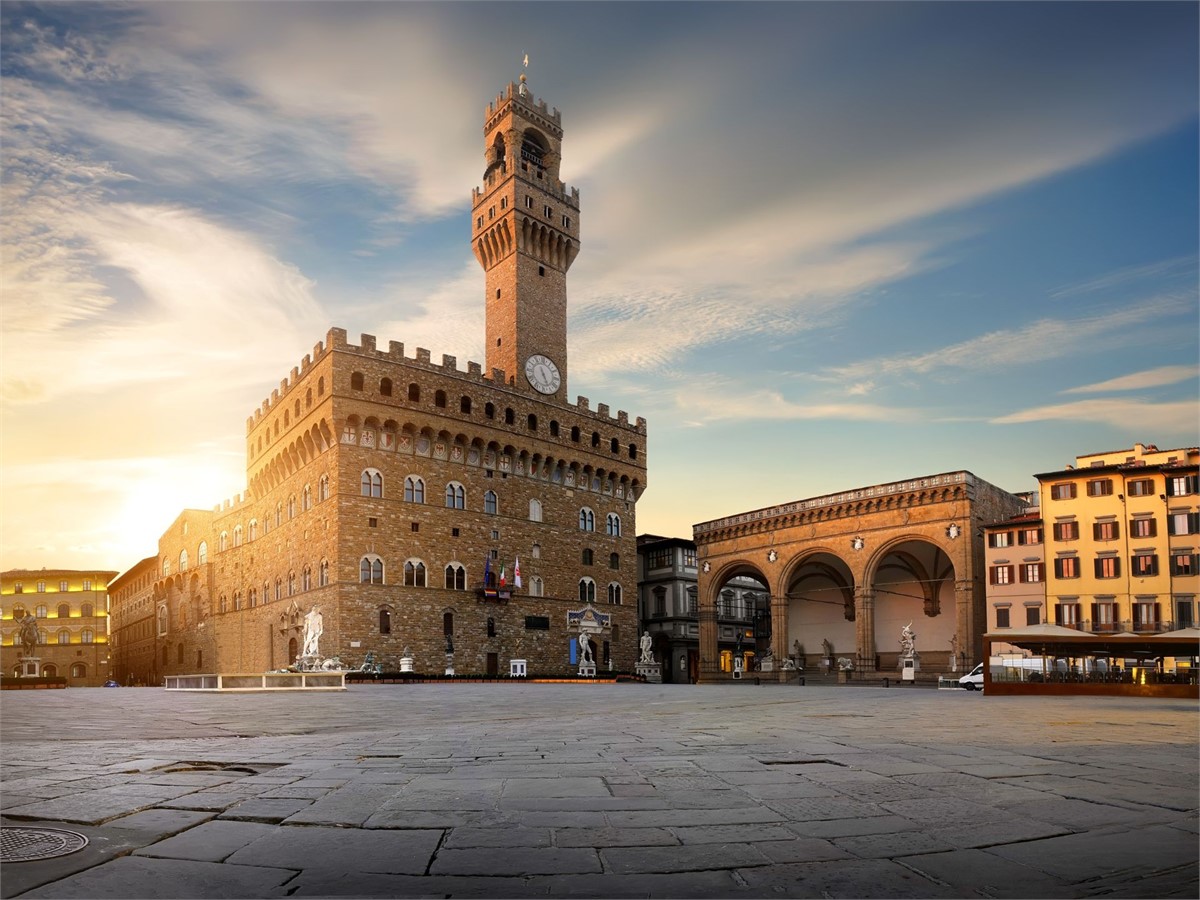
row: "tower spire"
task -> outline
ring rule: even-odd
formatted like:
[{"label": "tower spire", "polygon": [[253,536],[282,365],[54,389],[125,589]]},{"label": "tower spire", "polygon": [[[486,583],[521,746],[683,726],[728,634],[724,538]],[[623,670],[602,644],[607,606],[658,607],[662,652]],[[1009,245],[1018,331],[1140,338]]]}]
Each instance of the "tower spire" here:
[{"label": "tower spire", "polygon": [[519,86],[510,83],[506,92],[484,111],[484,185],[473,192],[472,248],[485,273],[487,367],[491,371],[502,370],[506,382],[562,399],[567,388],[566,275],[579,250],[579,190],[566,187],[559,178],[563,134],[560,114],[532,96],[521,73]]}]

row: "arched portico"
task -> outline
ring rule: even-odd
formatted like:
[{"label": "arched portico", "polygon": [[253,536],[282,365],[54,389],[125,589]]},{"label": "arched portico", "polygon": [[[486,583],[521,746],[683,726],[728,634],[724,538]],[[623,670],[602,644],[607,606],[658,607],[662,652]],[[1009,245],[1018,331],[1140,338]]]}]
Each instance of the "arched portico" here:
[{"label": "arched portico", "polygon": [[773,621],[776,611],[773,600],[776,593],[763,570],[748,560],[731,560],[718,571],[702,566],[698,580],[699,650],[699,678],[701,682],[723,680],[731,676],[732,666],[723,665],[723,654],[730,660],[740,643],[742,652],[749,656],[762,655],[768,646],[778,655],[771,638],[774,634]]},{"label": "arched portico", "polygon": [[[801,644],[806,668],[820,665],[827,640],[834,658],[852,658],[859,672],[892,671],[898,662],[900,629],[911,622],[927,676],[962,667],[979,658],[985,624],[981,525],[1009,517],[1023,509],[1023,500],[980,480],[968,472],[956,472],[801,501],[703,523],[693,528],[699,560],[700,681],[724,680],[720,664],[721,624],[717,606],[722,587],[736,577],[751,576],[761,581],[769,598],[772,649],[777,660],[793,655]],[[957,668],[949,663],[954,647],[958,652]]]}]

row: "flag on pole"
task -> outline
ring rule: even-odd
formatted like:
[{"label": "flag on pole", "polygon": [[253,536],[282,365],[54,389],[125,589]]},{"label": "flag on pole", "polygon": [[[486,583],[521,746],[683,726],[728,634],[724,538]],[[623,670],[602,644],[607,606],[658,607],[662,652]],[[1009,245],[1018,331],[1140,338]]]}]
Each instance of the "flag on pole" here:
[{"label": "flag on pole", "polygon": [[502,564],[500,569],[499,580],[499,586],[502,588],[506,586],[506,570],[504,565]]},{"label": "flag on pole", "polygon": [[514,586],[517,588],[522,588],[522,583],[519,562],[519,557],[515,557],[514,562]]},{"label": "flag on pole", "polygon": [[485,561],[484,584],[485,587],[489,586],[490,578],[490,555],[485,556]]}]

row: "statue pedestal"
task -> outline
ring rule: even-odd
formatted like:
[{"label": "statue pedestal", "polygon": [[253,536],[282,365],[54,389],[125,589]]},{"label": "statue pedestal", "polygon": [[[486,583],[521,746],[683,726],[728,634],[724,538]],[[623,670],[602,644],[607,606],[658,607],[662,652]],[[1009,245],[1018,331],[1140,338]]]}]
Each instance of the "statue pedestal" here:
[{"label": "statue pedestal", "polygon": [[405,656],[400,659],[400,673],[412,673],[414,669],[413,670],[414,659],[410,656]]},{"label": "statue pedestal", "polygon": [[919,668],[919,659],[912,657],[900,659],[901,673],[901,682],[915,682],[915,675]]},{"label": "statue pedestal", "polygon": [[837,683],[842,684],[847,683],[851,681],[853,676],[854,670],[852,669],[839,669],[837,673]]},{"label": "statue pedestal", "polygon": [[770,658],[763,658],[760,663],[760,672],[765,673],[770,673],[775,671],[774,661]]},{"label": "statue pedestal", "polygon": [[21,672],[21,677],[41,677],[42,673],[41,668],[42,665],[40,657],[23,657],[20,662]]},{"label": "statue pedestal", "polygon": [[657,663],[638,663],[635,668],[637,675],[644,678],[647,683],[662,683],[662,679],[661,666]]},{"label": "statue pedestal", "polygon": [[587,664],[583,665],[580,665],[578,671],[579,676],[584,677],[589,677],[593,678],[596,677],[596,668],[594,664]]},{"label": "statue pedestal", "polygon": [[454,664],[454,653],[447,653],[445,656],[446,663],[445,670],[445,676],[451,676],[455,675]]}]

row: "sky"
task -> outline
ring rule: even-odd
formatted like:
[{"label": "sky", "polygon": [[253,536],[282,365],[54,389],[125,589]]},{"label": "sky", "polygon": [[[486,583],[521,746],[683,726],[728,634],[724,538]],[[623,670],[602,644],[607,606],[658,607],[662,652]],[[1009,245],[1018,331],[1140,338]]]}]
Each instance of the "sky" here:
[{"label": "sky", "polygon": [[1034,489],[1033,474],[1062,468],[1078,455],[1153,443],[1162,448],[1197,445],[1200,373],[1197,3],[133,3],[25,4],[0,4],[3,265],[0,269],[0,568],[95,567],[122,571],[157,551],[157,539],[183,508],[210,508],[245,489],[245,420],[333,326],[468,361],[484,361],[484,274],[470,251],[471,189],[483,180],[483,109],[518,75],[563,118],[562,180],[581,191],[581,251],[568,276],[570,392],[648,420],[647,489],[637,507],[637,532],[689,537],[693,523],[827,493],[962,469],[1012,492]]}]

